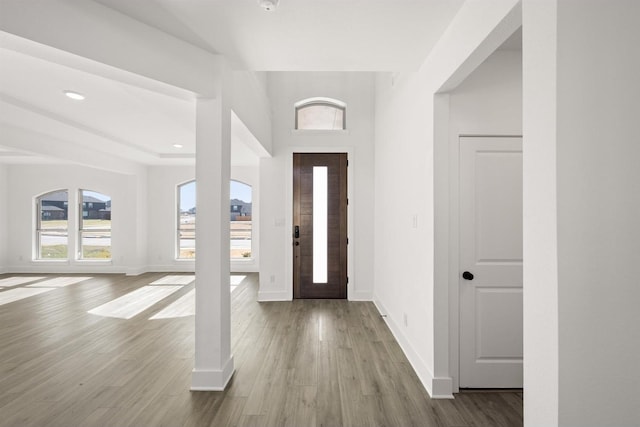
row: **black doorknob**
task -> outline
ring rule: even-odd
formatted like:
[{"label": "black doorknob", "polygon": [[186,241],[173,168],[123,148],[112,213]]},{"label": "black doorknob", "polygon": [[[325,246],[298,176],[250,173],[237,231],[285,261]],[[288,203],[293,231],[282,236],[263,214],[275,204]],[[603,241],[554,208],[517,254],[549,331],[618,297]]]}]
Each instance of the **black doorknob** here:
[{"label": "black doorknob", "polygon": [[472,280],[474,279],[474,275],[470,272],[468,271],[464,271],[462,275],[463,279],[468,280]]}]

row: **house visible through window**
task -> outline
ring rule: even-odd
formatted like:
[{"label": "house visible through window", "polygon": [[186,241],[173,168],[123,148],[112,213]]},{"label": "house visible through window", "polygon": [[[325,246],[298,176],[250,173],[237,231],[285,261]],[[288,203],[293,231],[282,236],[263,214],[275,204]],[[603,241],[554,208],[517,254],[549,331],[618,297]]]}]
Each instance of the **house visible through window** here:
[{"label": "house visible through window", "polygon": [[111,197],[94,191],[86,190],[79,190],[79,197],[82,214],[79,219],[79,234],[78,239],[79,243],[78,258],[83,260],[100,259],[111,259]]},{"label": "house visible through window", "polygon": [[[244,259],[251,258],[252,250],[252,191],[251,186],[238,181],[231,180],[230,185],[230,259]],[[178,186],[177,190],[178,212],[177,239],[177,259],[195,259],[196,202],[196,181],[190,181]]]},{"label": "house visible through window", "polygon": [[239,181],[232,180],[230,184],[230,255],[231,259],[251,258],[252,254],[252,187]]},{"label": "house visible through window", "polygon": [[346,104],[340,101],[329,98],[310,98],[302,101],[295,104],[295,129],[302,130],[342,130],[346,129]]},{"label": "house visible through window", "polygon": [[36,229],[36,258],[45,260],[68,259],[68,190],[58,190],[39,196],[36,200],[36,210],[37,214]]}]

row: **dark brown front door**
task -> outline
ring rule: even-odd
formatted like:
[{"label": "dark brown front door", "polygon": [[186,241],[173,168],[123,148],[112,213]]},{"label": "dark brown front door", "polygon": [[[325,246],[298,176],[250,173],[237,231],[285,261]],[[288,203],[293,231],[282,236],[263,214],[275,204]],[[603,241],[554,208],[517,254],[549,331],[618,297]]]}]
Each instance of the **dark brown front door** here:
[{"label": "dark brown front door", "polygon": [[328,298],[343,299],[347,297],[347,153],[294,153],[293,164],[293,212],[294,298]]}]

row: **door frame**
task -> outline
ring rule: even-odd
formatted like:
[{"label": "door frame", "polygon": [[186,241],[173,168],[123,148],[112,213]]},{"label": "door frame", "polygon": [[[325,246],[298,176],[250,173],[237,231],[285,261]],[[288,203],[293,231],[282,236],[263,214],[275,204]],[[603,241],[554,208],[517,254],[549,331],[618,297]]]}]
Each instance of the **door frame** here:
[{"label": "door frame", "polygon": [[347,250],[347,275],[349,279],[347,286],[347,300],[351,300],[354,295],[354,286],[356,282],[354,257],[356,242],[354,238],[353,212],[356,201],[354,195],[354,168],[356,167],[355,152],[354,148],[350,146],[338,146],[324,147],[312,146],[296,146],[287,148],[285,174],[285,256],[285,272],[286,300],[293,300],[293,241],[292,237],[293,221],[293,153],[346,153],[348,161],[347,174],[347,196],[349,200],[347,207],[347,238],[349,243]]}]

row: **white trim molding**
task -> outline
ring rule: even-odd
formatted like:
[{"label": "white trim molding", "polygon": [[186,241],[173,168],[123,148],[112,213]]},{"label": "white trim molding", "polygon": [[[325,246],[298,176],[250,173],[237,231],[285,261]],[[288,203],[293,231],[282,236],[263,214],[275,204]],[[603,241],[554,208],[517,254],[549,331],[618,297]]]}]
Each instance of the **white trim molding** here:
[{"label": "white trim molding", "polygon": [[192,372],[192,384],[190,390],[193,391],[224,391],[235,371],[234,369],[233,354],[227,361],[222,369],[223,370],[200,370],[194,369]]},{"label": "white trim molding", "polygon": [[404,353],[430,397],[436,399],[453,399],[453,381],[451,377],[435,377],[431,371],[412,346],[395,321],[390,317],[383,315],[388,312],[378,298],[374,298],[374,304],[383,317],[394,337],[400,346]]}]

